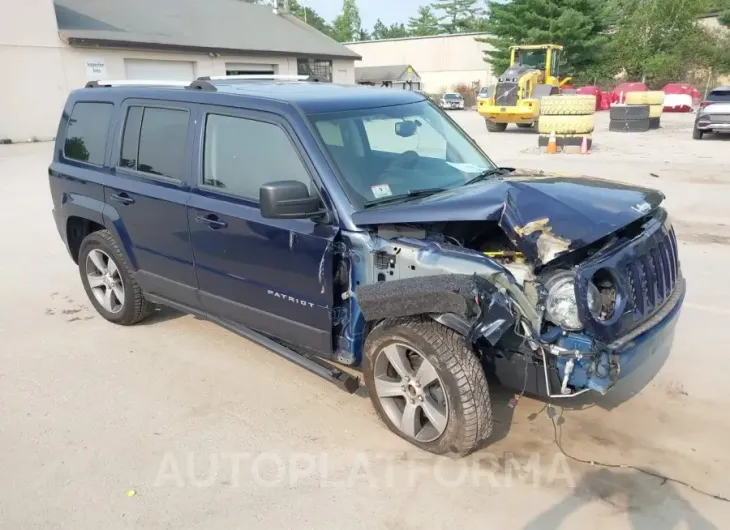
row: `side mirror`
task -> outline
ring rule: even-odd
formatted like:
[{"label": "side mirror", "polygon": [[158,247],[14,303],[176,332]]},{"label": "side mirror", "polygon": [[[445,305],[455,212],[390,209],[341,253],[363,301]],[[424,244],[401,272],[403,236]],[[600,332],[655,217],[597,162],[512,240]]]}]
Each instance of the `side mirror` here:
[{"label": "side mirror", "polygon": [[297,219],[317,217],[325,212],[319,208],[320,202],[319,197],[310,195],[309,189],[304,183],[297,181],[278,181],[264,184],[260,189],[260,210],[263,217],[271,219]]}]

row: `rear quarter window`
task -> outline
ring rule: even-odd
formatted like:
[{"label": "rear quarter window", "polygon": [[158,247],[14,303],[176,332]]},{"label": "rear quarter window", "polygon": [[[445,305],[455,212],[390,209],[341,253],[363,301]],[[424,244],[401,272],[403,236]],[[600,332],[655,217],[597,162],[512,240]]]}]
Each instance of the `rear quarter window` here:
[{"label": "rear quarter window", "polygon": [[64,158],[80,161],[101,166],[105,161],[108,133],[114,110],[114,105],[110,103],[96,102],[78,102],[74,106],[69,119],[64,141]]}]

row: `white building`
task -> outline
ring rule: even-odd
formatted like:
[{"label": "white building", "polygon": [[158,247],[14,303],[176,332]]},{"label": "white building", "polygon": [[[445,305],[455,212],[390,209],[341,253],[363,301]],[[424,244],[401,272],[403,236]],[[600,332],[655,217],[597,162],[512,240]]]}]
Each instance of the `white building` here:
[{"label": "white building", "polygon": [[354,61],[360,58],[357,54],[288,14],[274,11],[270,5],[254,5],[238,0],[54,0],[0,0],[0,141],[46,140],[54,137],[62,109],[69,91],[84,86],[89,80],[108,79],[166,79],[191,80],[198,76],[240,73],[311,74],[322,75],[337,83],[354,83]]},{"label": "white building", "polygon": [[438,93],[452,90],[458,84],[485,86],[496,81],[496,76],[492,73],[490,65],[484,61],[484,51],[492,48],[489,44],[478,42],[475,38],[485,34],[475,34],[461,34],[355,42],[346,44],[352,51],[362,56],[362,60],[356,63],[357,67],[404,65],[411,65],[418,72],[421,82],[421,89],[431,93]]}]

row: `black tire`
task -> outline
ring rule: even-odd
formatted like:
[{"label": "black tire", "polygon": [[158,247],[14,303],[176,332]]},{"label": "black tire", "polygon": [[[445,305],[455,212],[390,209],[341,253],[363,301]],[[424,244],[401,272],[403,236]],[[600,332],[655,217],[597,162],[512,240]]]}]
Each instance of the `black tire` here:
[{"label": "black tire", "polygon": [[491,132],[503,132],[507,129],[507,124],[505,123],[497,123],[492,121],[488,119],[486,119],[486,126],[488,131]]},{"label": "black tire", "polygon": [[642,120],[650,118],[650,105],[613,105],[610,110],[610,120],[622,120],[627,121],[638,120]]},{"label": "black tire", "polygon": [[609,130],[615,132],[647,132],[650,128],[650,119],[648,118],[641,120],[611,120],[609,126]]},{"label": "black tire", "polygon": [[[363,358],[363,376],[372,404],[380,418],[392,432],[420,448],[431,453],[460,457],[469,454],[491,435],[492,427],[491,404],[487,381],[481,362],[463,336],[426,317],[406,317],[385,320],[373,329],[366,339]],[[425,443],[406,436],[391,421],[377,396],[374,379],[374,365],[377,355],[384,347],[395,342],[406,344],[421,353],[433,366],[441,379],[448,404],[449,415],[445,430],[437,439]]]},{"label": "black tire", "polygon": [[[78,262],[79,270],[84,288],[89,299],[99,314],[107,320],[120,325],[130,325],[138,323],[149,316],[154,310],[155,306],[145,299],[139,286],[132,276],[129,266],[112,234],[106,229],[89,234],[82,242],[80,248]],[[120,311],[115,313],[106,310],[98,301],[92,292],[87,276],[87,256],[93,249],[99,249],[113,259],[122,279],[125,300]]]},{"label": "black tire", "polygon": [[695,127],[694,129],[693,127],[693,133],[692,135],[693,139],[697,140],[701,140],[703,138],[704,132]]},{"label": "black tire", "polygon": [[650,124],[650,129],[659,129],[661,126],[661,120],[660,116],[655,118],[649,118]]}]

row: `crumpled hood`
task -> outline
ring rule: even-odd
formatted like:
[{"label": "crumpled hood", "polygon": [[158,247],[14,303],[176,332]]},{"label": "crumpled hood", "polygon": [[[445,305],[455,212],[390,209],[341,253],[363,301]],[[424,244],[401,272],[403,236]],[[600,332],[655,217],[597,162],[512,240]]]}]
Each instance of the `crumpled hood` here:
[{"label": "crumpled hood", "polygon": [[517,169],[508,175],[491,179],[477,184],[458,188],[420,199],[363,210],[352,215],[353,222],[361,227],[386,224],[446,222],[453,221],[496,221],[525,257],[536,265],[545,264],[567,251],[577,250],[610,234],[655,210],[665,198],[660,191],[595,178],[562,176],[536,171]]}]

